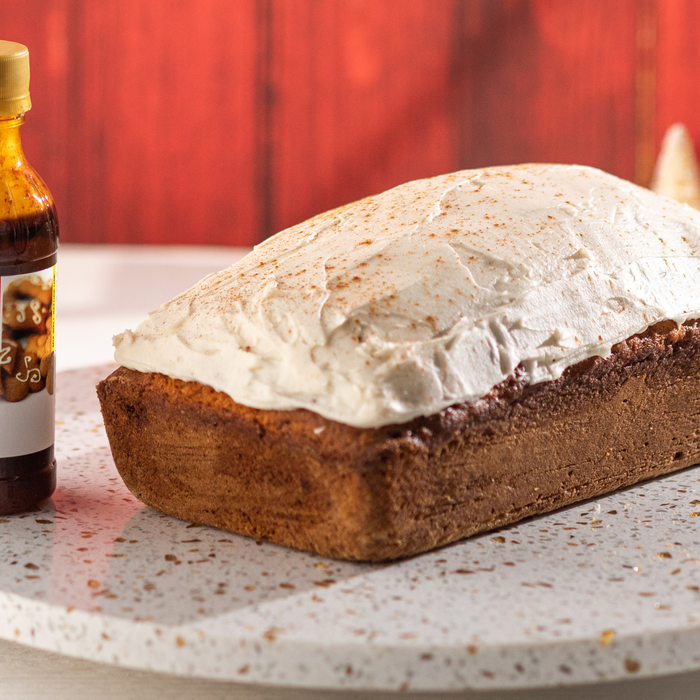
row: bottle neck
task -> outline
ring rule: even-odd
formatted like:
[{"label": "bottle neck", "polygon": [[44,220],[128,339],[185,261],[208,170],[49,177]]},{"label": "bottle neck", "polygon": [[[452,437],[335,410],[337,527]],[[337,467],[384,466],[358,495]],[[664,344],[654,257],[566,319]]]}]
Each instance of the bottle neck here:
[{"label": "bottle neck", "polygon": [[0,116],[0,167],[6,169],[20,166],[25,160],[20,137],[20,127],[24,122],[24,114],[18,114],[20,115]]}]

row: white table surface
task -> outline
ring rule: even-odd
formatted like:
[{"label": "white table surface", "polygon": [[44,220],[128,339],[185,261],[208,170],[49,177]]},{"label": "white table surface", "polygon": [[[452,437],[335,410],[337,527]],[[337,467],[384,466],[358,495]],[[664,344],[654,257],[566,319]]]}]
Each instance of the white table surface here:
[{"label": "white table surface", "polygon": [[[103,364],[111,360],[111,335],[139,323],[147,312],[186,288],[211,271],[222,268],[238,259],[246,251],[222,248],[173,248],[90,246],[65,246],[61,250],[57,283],[57,359],[59,371]],[[173,676],[129,669],[63,656],[0,640],[0,700],[21,700],[50,697],[55,700],[93,698],[213,698],[265,698],[385,698],[394,694],[365,691],[327,691],[280,688]],[[576,700],[583,698],[676,698],[680,699],[700,697],[700,676],[699,672],[575,687],[528,690],[449,693],[447,697],[498,699],[506,698]],[[415,698],[436,697],[433,693],[410,693]]]}]

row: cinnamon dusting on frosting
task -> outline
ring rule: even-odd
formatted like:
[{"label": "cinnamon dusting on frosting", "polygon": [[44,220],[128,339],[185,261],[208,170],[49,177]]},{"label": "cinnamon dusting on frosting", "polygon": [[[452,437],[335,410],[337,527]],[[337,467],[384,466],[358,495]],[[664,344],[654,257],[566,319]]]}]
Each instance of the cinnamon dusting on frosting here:
[{"label": "cinnamon dusting on frosting", "polygon": [[683,320],[700,315],[700,212],[590,167],[531,164],[464,171],[414,182],[318,216],[273,236],[234,266],[209,276],[153,313],[138,328],[115,337],[116,360],[126,367],[202,382],[230,395],[236,402],[259,408],[307,408],[334,420],[361,427],[375,427],[433,413],[454,403],[479,399],[521,366],[530,384],[556,378],[569,366],[593,355],[607,356],[612,345],[663,319]]}]

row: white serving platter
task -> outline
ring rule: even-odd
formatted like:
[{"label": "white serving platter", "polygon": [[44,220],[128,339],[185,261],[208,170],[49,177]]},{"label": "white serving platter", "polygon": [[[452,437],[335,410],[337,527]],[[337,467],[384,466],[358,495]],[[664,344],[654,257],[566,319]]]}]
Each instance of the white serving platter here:
[{"label": "white serving platter", "polygon": [[77,657],[130,668],[289,687],[322,688],[442,690],[539,687],[668,674],[700,668],[700,467],[691,469],[397,563],[380,565],[337,562],[170,518],[143,506],[126,490],[112,462],[93,386],[112,369],[105,366],[61,372],[58,376],[57,447],[60,481],[52,502],[38,512],[0,518],[0,638]]}]

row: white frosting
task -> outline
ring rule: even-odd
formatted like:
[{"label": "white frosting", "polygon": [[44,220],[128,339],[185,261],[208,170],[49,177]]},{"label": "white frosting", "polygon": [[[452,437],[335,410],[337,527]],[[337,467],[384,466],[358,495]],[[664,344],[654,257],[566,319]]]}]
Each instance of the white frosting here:
[{"label": "white frosting", "polygon": [[683,320],[700,316],[700,212],[597,170],[578,166],[532,164],[464,171],[407,184],[306,221],[267,240],[237,264],[209,277],[155,311],[135,330],[115,337],[116,360],[125,367],[204,383],[226,393],[241,404],[264,409],[307,408],[326,417],[358,427],[375,427],[437,412],[453,403],[478,400],[522,365],[529,383],[555,379],[569,366],[593,355],[607,356],[612,345],[663,319]]}]

